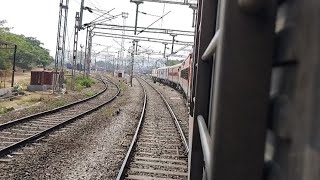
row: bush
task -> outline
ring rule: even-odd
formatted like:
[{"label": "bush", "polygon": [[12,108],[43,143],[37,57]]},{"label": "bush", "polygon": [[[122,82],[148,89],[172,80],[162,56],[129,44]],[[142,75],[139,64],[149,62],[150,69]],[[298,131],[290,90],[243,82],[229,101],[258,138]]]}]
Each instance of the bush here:
[{"label": "bush", "polygon": [[13,92],[21,93],[23,90],[22,85],[20,85],[16,83],[13,87]]},{"label": "bush", "polygon": [[78,84],[82,86],[87,88],[90,87],[92,87],[90,86],[96,82],[91,78],[89,77],[78,77],[77,76],[76,81],[77,86]]},{"label": "bush", "polygon": [[9,107],[9,108],[2,106],[0,106],[0,115],[3,114],[4,114],[10,111],[13,111],[15,109],[13,107]]}]

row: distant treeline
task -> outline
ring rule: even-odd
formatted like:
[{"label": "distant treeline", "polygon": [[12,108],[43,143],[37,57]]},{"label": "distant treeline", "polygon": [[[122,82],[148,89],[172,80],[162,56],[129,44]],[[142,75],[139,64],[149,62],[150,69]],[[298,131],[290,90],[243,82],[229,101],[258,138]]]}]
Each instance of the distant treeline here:
[{"label": "distant treeline", "polygon": [[[34,66],[39,65],[46,66],[53,62],[53,58],[49,55],[49,50],[42,47],[43,43],[38,40],[34,37],[25,37],[24,35],[20,35],[10,32],[11,28],[4,25],[8,22],[5,20],[0,20],[0,42],[6,42],[18,45],[17,46],[16,61],[16,66],[25,69],[29,69]],[[11,48],[14,46],[8,46],[8,50],[5,46],[1,46],[0,51],[0,69],[5,70],[11,68],[13,59],[14,50]]]}]

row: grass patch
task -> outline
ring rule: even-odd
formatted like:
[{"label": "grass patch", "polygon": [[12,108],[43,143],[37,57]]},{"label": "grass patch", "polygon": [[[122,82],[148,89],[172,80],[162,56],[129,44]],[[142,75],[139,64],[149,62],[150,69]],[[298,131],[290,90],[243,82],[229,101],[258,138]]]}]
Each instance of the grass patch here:
[{"label": "grass patch", "polygon": [[89,77],[85,77],[79,76],[77,77],[76,78],[76,85],[79,85],[87,88],[93,86],[91,85],[95,84],[95,80]]},{"label": "grass patch", "polygon": [[79,84],[76,84],[75,87],[75,91],[80,92],[85,88]]},{"label": "grass patch", "polygon": [[89,90],[85,92],[85,95],[89,97],[93,96],[97,93],[95,91]]},{"label": "grass patch", "polygon": [[103,113],[105,117],[111,117],[112,116],[115,109],[113,107],[109,107],[105,109],[104,113]]},{"label": "grass patch", "polygon": [[49,103],[49,105],[50,109],[51,109],[62,106],[66,105],[67,102],[63,99],[57,99],[59,100],[54,100]]},{"label": "grass patch", "polygon": [[43,101],[48,101],[50,99],[47,95],[43,95],[34,94],[30,95],[22,96],[23,97],[15,102],[19,105],[29,104],[32,104]]},{"label": "grass patch", "polygon": [[4,114],[10,111],[13,111],[15,109],[12,107],[8,108],[4,106],[0,106],[0,115],[3,114]]},{"label": "grass patch", "polygon": [[[74,90],[78,92],[81,92],[84,88],[88,88],[92,86],[92,85],[96,83],[96,82],[93,78],[89,77],[84,77],[81,75],[75,77],[75,88]],[[72,85],[72,77],[67,77],[64,79],[64,83],[68,86],[66,87],[71,87]]]},{"label": "grass patch", "polygon": [[125,83],[124,82],[120,82],[119,86],[122,92],[123,91],[124,91],[128,89],[128,85]]}]

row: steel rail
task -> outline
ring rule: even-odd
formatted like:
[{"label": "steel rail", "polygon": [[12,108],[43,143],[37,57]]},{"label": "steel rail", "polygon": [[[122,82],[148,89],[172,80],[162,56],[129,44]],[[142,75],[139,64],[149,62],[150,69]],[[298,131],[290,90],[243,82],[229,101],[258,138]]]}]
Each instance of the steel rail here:
[{"label": "steel rail", "polygon": [[98,80],[105,84],[105,88],[101,91],[94,95],[90,97],[73,102],[66,105],[55,108],[51,110],[49,110],[34,114],[27,116],[11,121],[1,124],[0,125],[0,130],[2,130],[8,128],[17,124],[19,124],[38,117],[52,113],[58,112],[59,111],[73,106],[87,101],[94,98],[103,93],[106,91],[108,86],[107,85],[104,81],[100,80]]},{"label": "steel rail", "polygon": [[[26,144],[39,138],[40,137],[45,135],[68,124],[71,123],[77,119],[93,112],[99,109],[103,106],[107,104],[112,102],[119,94],[120,93],[120,89],[118,85],[110,80],[111,79],[106,78],[110,83],[114,84],[117,88],[117,93],[109,100],[103,103],[80,114],[74,116],[56,125],[45,130],[34,135],[24,139],[16,143],[6,147],[0,150],[0,157],[5,155],[18,148]],[[47,113],[43,114],[46,115]],[[105,91],[106,90],[102,91],[105,92]],[[86,101],[81,101],[84,102]]]},{"label": "steel rail", "polygon": [[[129,148],[121,167],[118,173],[116,180],[120,180],[124,179],[127,171],[127,168],[130,162],[131,157],[132,159],[133,149],[135,146],[136,145],[138,136],[141,130],[141,126],[142,126],[144,120],[146,107],[147,103],[147,94],[145,88],[142,84],[137,77],[137,79],[139,83],[142,87],[144,92],[144,102],[140,117],[140,119],[135,132],[134,136],[132,140]],[[189,148],[183,132],[172,109],[160,92],[157,90],[149,83],[143,79],[142,78],[138,78],[141,79],[152,88],[160,95],[162,99],[165,103],[171,115],[175,120],[175,122],[176,128],[177,128],[182,139],[184,145],[186,149],[186,151],[189,151]]]},{"label": "steel rail", "polygon": [[141,83],[142,82],[138,81],[139,83],[142,87],[144,94],[144,101],[141,113],[139,122],[137,127],[133,138],[129,148],[122,165],[119,171],[118,175],[116,179],[119,180],[124,179],[124,177],[126,173],[126,168],[128,165],[130,159],[132,155],[134,146],[135,146],[137,141],[138,135],[141,130],[141,125],[142,125],[144,120],[146,107],[147,103],[147,95],[146,91],[144,87]]},{"label": "steel rail", "polygon": [[154,89],[161,97],[165,104],[171,115],[174,120],[174,122],[179,133],[182,141],[187,153],[189,152],[189,148],[188,143],[179,122],[178,121],[177,117],[176,116],[171,107],[165,98],[160,91],[159,91],[148,82],[144,79],[141,78],[141,79]]}]

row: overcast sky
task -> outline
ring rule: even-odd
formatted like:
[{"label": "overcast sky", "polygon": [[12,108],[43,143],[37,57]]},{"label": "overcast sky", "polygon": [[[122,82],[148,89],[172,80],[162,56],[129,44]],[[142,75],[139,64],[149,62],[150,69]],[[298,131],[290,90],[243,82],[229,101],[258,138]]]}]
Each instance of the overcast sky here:
[{"label": "overcast sky", "polygon": [[[60,0],[0,0],[0,18],[8,21],[7,25],[14,28],[12,32],[29,36],[35,37],[44,43],[44,47],[50,50],[50,53],[53,57],[55,54],[59,7]],[[145,2],[146,3],[141,4],[139,11],[155,15],[161,16],[167,12],[171,11],[163,20],[156,23],[151,27],[158,28],[163,28],[183,30],[193,31],[194,30],[191,26],[192,22],[192,11],[188,6],[165,4]],[[115,15],[119,14],[122,12],[128,12],[129,16],[126,24],[129,25],[134,26],[135,14],[136,5],[128,0],[85,0],[85,5],[94,9],[108,10],[115,8],[110,14]],[[73,46],[74,18],[76,11],[79,11],[80,7],[80,0],[69,0],[68,27],[68,39],[66,42],[66,47],[72,50]],[[120,47],[112,38],[94,37],[93,41],[95,43],[112,46],[110,52],[118,51]],[[138,26],[147,27],[159,17],[150,16],[139,13]],[[163,45],[161,44],[146,42],[142,42],[138,44],[145,48],[149,48],[158,51],[163,51]],[[83,24],[91,21],[98,16],[85,10]],[[171,37],[167,35],[163,35],[143,33],[140,36],[146,36],[165,39],[171,39]],[[123,24],[123,20],[121,16],[116,19],[105,23],[121,25]],[[81,31],[79,38],[80,44],[85,44],[85,32]],[[177,40],[186,41],[193,41],[193,37],[179,37],[178,35]],[[93,49],[98,52],[105,48],[100,46],[95,45]],[[129,44],[130,40],[126,40],[125,49],[132,45],[132,43]],[[114,39],[120,43],[121,43],[121,39]],[[122,33],[119,31],[115,31],[111,33]],[[178,49],[182,46],[176,46],[175,49]],[[133,34],[133,32],[127,32],[126,34]],[[108,33],[112,31],[104,31]]]}]

